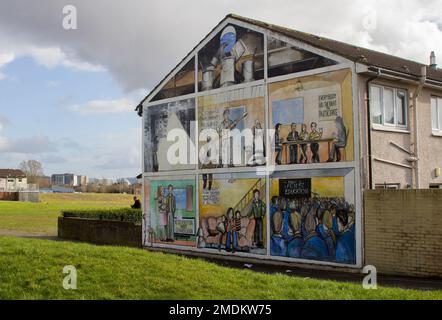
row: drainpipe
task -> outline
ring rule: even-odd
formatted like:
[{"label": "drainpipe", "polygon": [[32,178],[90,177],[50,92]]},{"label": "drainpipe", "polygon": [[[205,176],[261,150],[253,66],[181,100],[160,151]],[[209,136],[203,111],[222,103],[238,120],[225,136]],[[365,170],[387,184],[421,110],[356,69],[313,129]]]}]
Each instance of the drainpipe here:
[{"label": "drainpipe", "polygon": [[372,123],[371,118],[370,95],[370,83],[376,79],[381,76],[381,70],[377,68],[377,74],[366,81],[366,87],[367,115],[367,123],[368,135],[367,139],[368,155],[368,163],[369,189],[373,189],[373,167],[372,144]]},{"label": "drainpipe", "polygon": [[414,176],[415,183],[413,184],[413,188],[420,189],[419,168],[420,164],[419,159],[419,127],[418,112],[417,108],[418,98],[421,94],[423,88],[426,81],[426,66],[422,66],[421,70],[421,74],[419,82],[415,92],[413,94],[413,116],[414,120],[413,122],[414,126],[413,135],[413,149],[414,157],[410,160],[413,160]]}]

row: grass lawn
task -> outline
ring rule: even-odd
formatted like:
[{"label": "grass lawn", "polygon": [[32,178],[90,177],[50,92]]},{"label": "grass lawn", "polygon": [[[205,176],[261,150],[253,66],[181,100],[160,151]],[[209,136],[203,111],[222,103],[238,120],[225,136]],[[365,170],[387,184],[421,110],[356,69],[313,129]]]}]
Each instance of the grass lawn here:
[{"label": "grass lawn", "polygon": [[133,195],[115,194],[91,194],[86,193],[82,194],[40,194],[40,203],[34,203],[7,201],[0,201],[0,230],[11,230],[19,232],[53,235],[57,235],[57,219],[62,209],[74,209],[94,207],[128,207],[132,202]]},{"label": "grass lawn", "polygon": [[[0,299],[227,299],[231,300],[250,299],[442,299],[442,292],[425,292],[391,288],[379,288],[375,290],[363,290],[362,285],[292,277],[280,274],[270,275],[223,267],[208,262],[161,253],[146,252],[145,250],[54,241],[5,237],[0,237]],[[77,290],[64,290],[62,286],[64,276],[62,272],[64,265],[75,265],[78,273]]]}]

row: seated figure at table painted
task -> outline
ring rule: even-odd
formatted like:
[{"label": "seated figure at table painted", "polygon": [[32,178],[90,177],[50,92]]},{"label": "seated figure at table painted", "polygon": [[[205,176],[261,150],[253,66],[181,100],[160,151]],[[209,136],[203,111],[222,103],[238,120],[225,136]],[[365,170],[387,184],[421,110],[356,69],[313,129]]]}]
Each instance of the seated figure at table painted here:
[{"label": "seated figure at table painted", "polygon": [[[306,153],[307,149],[307,144],[300,144],[300,158],[299,162],[304,164],[307,163],[307,157]],[[308,140],[309,135],[307,131],[307,126],[306,124],[302,124],[301,127],[301,131],[298,136],[299,141],[303,141]]]},{"label": "seated figure at table painted", "polygon": [[[287,137],[287,141],[290,142],[294,142],[299,140],[299,134],[297,130],[297,126],[294,122],[291,125],[291,130],[288,135]],[[290,160],[290,164],[295,164],[297,163],[298,153],[298,149],[297,145],[293,144],[290,144],[289,147]]]}]

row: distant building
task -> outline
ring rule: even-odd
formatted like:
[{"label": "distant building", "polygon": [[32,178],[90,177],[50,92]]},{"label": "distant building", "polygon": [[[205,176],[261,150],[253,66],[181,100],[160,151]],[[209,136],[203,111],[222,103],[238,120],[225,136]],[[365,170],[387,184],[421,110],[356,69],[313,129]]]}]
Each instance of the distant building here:
[{"label": "distant building", "polygon": [[117,181],[116,179],[106,178],[91,178],[90,180],[89,178],[89,183],[92,184],[100,185],[105,186],[109,186],[115,183],[117,183]]},{"label": "distant building", "polygon": [[26,190],[28,186],[27,181],[26,175],[23,171],[15,169],[0,169],[0,191],[10,192]]},{"label": "distant building", "polygon": [[88,181],[88,180],[87,176],[80,175],[76,175],[69,173],[65,173],[63,174],[53,174],[51,177],[51,181],[52,185],[59,186],[65,186],[78,187],[87,185]]}]

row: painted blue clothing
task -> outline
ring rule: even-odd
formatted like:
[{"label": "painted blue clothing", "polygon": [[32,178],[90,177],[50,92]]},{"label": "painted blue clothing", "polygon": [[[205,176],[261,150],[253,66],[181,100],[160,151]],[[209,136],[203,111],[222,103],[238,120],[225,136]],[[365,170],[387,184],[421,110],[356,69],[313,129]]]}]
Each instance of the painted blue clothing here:
[{"label": "painted blue clothing", "polygon": [[301,256],[302,249],[304,244],[304,240],[300,237],[294,238],[293,237],[288,240],[287,249],[287,256],[295,258],[300,258]]},{"label": "painted blue clothing", "polygon": [[271,255],[276,256],[286,256],[287,254],[287,249],[286,242],[281,235],[273,235],[272,234],[270,243]]},{"label": "painted blue clothing", "polygon": [[328,252],[327,247],[324,241],[320,238],[318,234],[314,233],[313,235],[309,235],[305,241],[301,253],[301,257],[307,259],[322,260],[326,260],[328,256]]},{"label": "painted blue clothing", "polygon": [[327,247],[328,255],[328,260],[335,260],[335,244],[333,239],[332,232],[331,230],[326,230],[322,224],[319,224],[316,229],[317,232],[324,241]]},{"label": "painted blue clothing", "polygon": [[284,211],[283,214],[282,230],[282,234],[285,239],[286,239],[290,236],[288,234],[289,232],[289,221],[290,213],[288,211]]},{"label": "painted blue clothing", "polygon": [[337,216],[334,216],[332,219],[332,229],[334,233],[336,236],[337,239],[340,235],[339,229]]},{"label": "painted blue clothing", "polygon": [[270,205],[270,230],[273,232],[274,227],[273,222],[273,216],[278,210],[278,206],[272,205]]},{"label": "painted blue clothing", "polygon": [[355,263],[355,240],[354,225],[342,233],[337,241],[336,248],[336,261],[340,263],[353,264]]},{"label": "painted blue clothing", "polygon": [[[238,250],[237,232],[235,231],[231,231],[227,232],[226,246],[226,250],[228,251],[232,249],[237,250]],[[230,247],[233,245],[233,248]]]}]

